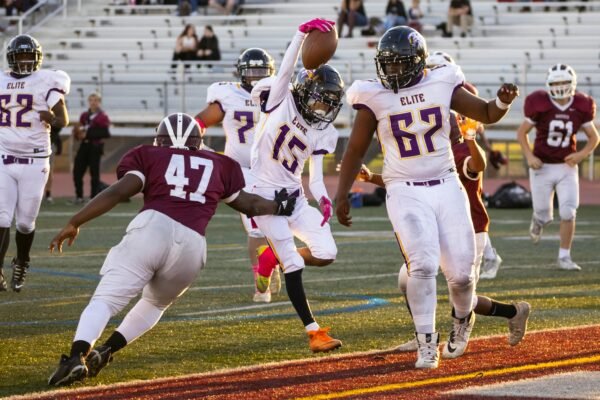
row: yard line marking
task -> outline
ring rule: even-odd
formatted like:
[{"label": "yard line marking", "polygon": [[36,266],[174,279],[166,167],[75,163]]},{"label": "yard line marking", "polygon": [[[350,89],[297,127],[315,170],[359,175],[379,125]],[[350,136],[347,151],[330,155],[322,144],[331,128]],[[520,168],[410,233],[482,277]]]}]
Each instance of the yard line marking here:
[{"label": "yard line marking", "polygon": [[600,361],[600,354],[594,356],[584,357],[555,361],[522,365],[520,366],[501,368],[493,370],[483,371],[478,371],[470,373],[446,376],[415,381],[392,384],[342,391],[335,393],[329,393],[297,398],[294,400],[320,400],[340,398],[375,393],[386,392],[396,390],[414,388],[431,385],[446,383],[451,383],[478,378],[504,375],[521,372],[541,370],[551,368],[564,367],[588,364]]}]

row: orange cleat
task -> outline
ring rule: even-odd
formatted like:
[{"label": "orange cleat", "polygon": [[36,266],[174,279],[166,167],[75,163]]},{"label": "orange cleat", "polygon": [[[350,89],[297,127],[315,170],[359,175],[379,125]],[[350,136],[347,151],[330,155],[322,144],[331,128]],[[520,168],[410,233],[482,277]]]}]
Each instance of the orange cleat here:
[{"label": "orange cleat", "polygon": [[333,338],[328,335],[330,328],[320,328],[320,329],[307,332],[309,339],[309,347],[313,353],[324,352],[328,352],[336,349],[342,346],[342,341]]}]

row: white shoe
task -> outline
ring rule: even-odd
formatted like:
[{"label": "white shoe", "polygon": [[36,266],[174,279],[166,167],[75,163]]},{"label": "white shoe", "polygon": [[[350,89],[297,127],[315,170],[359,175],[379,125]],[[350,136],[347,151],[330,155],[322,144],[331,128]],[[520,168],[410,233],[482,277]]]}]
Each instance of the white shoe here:
[{"label": "white shoe", "polygon": [[253,299],[254,302],[258,302],[269,303],[271,302],[271,295],[270,291],[267,290],[265,293],[261,293],[257,291],[255,293]]},{"label": "white shoe", "polygon": [[453,325],[448,342],[443,346],[442,358],[447,359],[452,359],[461,356],[467,349],[469,338],[475,322],[475,314],[472,310],[468,316],[461,319],[453,318]]},{"label": "white shoe", "polygon": [[543,224],[533,217],[532,218],[530,225],[529,233],[532,240],[534,244],[538,244],[540,240],[543,230]]},{"label": "white shoe", "polygon": [[499,268],[503,260],[496,252],[494,248],[495,258],[484,258],[482,271],[479,277],[481,279],[494,279],[496,276]]},{"label": "white shoe", "polygon": [[530,312],[530,304],[524,301],[522,301],[513,305],[516,307],[517,311],[516,315],[512,318],[508,320],[509,334],[508,341],[511,346],[515,346],[522,340],[526,333],[527,327],[527,323]]},{"label": "white shoe", "polygon": [[424,334],[416,333],[416,341],[418,345],[417,353],[418,357],[414,367],[421,369],[433,369],[438,367],[439,361],[439,333],[435,332],[430,334]]},{"label": "white shoe", "polygon": [[269,289],[270,289],[271,294],[276,295],[280,292],[281,288],[281,277],[279,269],[279,266],[276,266],[272,273],[271,278]]},{"label": "white shoe", "polygon": [[558,259],[558,264],[560,269],[567,270],[580,271],[581,267],[572,261],[571,257],[570,256],[566,256]]},{"label": "white shoe", "polygon": [[398,346],[393,348],[394,351],[405,352],[417,351],[418,349],[418,343],[416,337]]}]

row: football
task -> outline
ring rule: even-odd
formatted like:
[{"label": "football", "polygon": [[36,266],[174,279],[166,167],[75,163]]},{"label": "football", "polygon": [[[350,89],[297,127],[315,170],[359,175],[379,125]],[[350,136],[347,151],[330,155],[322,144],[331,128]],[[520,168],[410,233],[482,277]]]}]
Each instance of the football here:
[{"label": "football", "polygon": [[333,56],[336,50],[338,42],[338,36],[337,31],[334,26],[330,32],[323,32],[316,30],[311,31],[307,36],[303,44],[302,53],[302,63],[306,69],[315,69],[329,61]]}]

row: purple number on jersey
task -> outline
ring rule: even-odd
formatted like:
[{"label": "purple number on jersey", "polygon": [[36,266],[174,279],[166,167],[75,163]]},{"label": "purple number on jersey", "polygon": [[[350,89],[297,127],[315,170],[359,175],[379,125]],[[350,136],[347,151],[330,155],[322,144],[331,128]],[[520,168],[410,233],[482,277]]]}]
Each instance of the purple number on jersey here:
[{"label": "purple number on jersey", "polygon": [[254,113],[251,111],[234,111],[234,119],[245,124],[238,129],[238,133],[239,139],[242,144],[246,143],[246,139],[245,134],[246,132],[254,127]]},{"label": "purple number on jersey", "polygon": [[[408,130],[414,121],[412,112],[406,112],[400,114],[390,115],[390,123],[393,135],[397,142],[401,158],[405,158],[417,156],[423,154],[419,146],[417,134]],[[423,109],[419,111],[420,120],[425,123],[432,126],[423,134],[423,138],[427,153],[435,152],[435,148],[433,142],[433,135],[439,131],[442,127],[442,114],[440,106]]]},{"label": "purple number on jersey", "polygon": [[31,127],[31,122],[23,121],[23,116],[27,113],[32,110],[33,100],[33,96],[30,94],[19,94],[16,99],[19,104],[23,106],[21,110],[17,112],[16,117],[16,127]]},{"label": "purple number on jersey", "polygon": [[8,110],[8,103],[10,103],[11,98],[11,94],[2,94],[4,95],[0,95],[0,127],[4,127],[12,125],[11,124],[11,119],[10,110]]},{"label": "purple number on jersey", "polygon": [[292,138],[288,141],[287,146],[289,150],[289,155],[292,161],[283,154],[283,160],[279,159],[282,146],[286,139],[287,135],[290,131],[289,125],[284,125],[280,127],[280,132],[275,141],[272,155],[272,159],[280,161],[285,169],[289,171],[293,174],[296,170],[299,164],[298,160],[293,153],[293,149],[296,147],[303,151],[307,148],[306,144],[301,141],[296,135],[292,133]]}]

